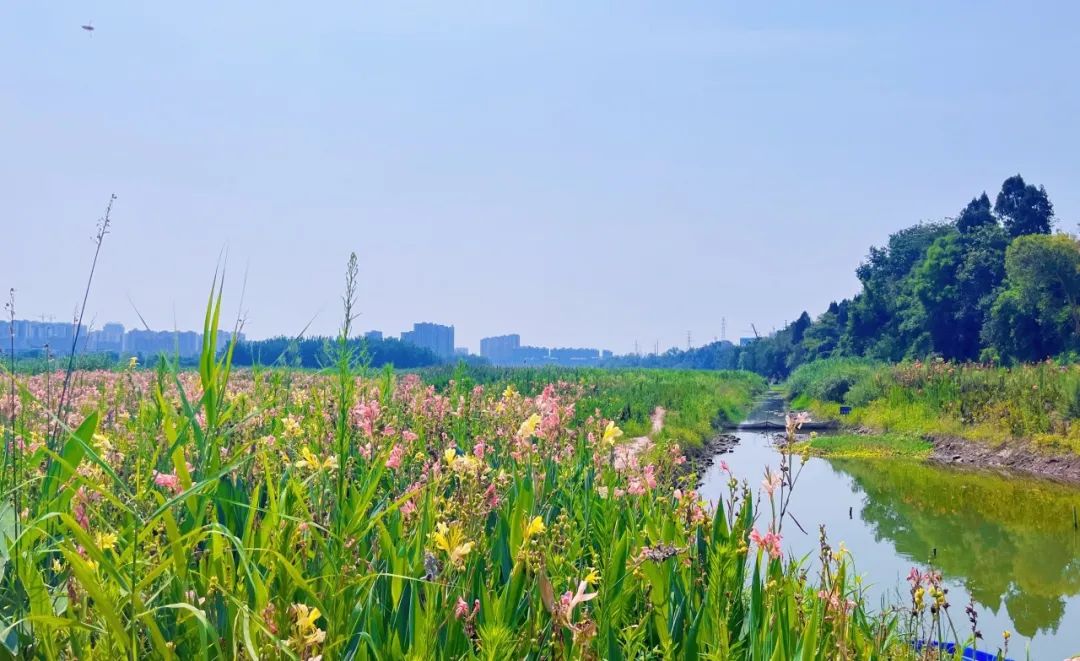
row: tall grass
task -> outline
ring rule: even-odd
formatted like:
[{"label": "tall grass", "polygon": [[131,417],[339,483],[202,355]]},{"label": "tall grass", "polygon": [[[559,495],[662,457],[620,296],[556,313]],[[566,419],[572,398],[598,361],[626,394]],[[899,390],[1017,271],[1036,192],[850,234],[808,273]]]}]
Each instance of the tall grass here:
[{"label": "tall grass", "polygon": [[796,406],[814,409],[821,414],[837,416],[840,404],[853,406],[849,421],[886,431],[956,435],[995,443],[1013,439],[1026,439],[1051,449],[1080,452],[1080,365],[1060,365],[1048,362],[1010,367],[997,367],[939,362],[889,365],[847,359],[830,359],[801,366],[787,382]]},{"label": "tall grass", "polygon": [[688,371],[657,369],[610,370],[594,368],[545,367],[541,368],[506,368],[458,365],[427,369],[420,372],[425,380],[437,386],[447,386],[452,382],[463,384],[510,384],[524,394],[537,395],[549,384],[571,384],[580,389],[575,420],[580,422],[596,412],[618,424],[628,436],[650,435],[653,413],[658,406],[668,411],[661,434],[654,440],[675,442],[689,448],[697,447],[714,434],[720,425],[740,422],[749,409],[755,396],[766,389],[766,381],[755,373],[739,371]]},{"label": "tall grass", "polygon": [[[726,507],[706,508],[682,476],[680,446],[672,438],[656,461],[620,454],[619,420],[631,429],[656,405],[667,406],[693,430],[718,417],[736,417],[761,384],[754,376],[663,372],[587,372],[544,383],[541,374],[517,372],[486,378],[461,371],[435,386],[416,375],[368,374],[357,356],[345,352],[323,373],[268,369],[233,373],[230,349],[214,355],[222,295],[216,278],[207,308],[199,370],[185,372],[163,358],[154,369],[75,374],[67,415],[56,421],[42,402],[44,375],[22,378],[12,443],[24,448],[23,481],[4,492],[0,512],[0,655],[9,658],[266,658],[271,659],[540,658],[911,658],[908,617],[867,611],[842,551],[834,552],[822,536],[820,574],[780,556],[774,505],[757,509],[750,489],[733,484]],[[44,442],[53,422],[63,430],[56,452]],[[27,498],[21,512],[8,505],[17,491]]]}]

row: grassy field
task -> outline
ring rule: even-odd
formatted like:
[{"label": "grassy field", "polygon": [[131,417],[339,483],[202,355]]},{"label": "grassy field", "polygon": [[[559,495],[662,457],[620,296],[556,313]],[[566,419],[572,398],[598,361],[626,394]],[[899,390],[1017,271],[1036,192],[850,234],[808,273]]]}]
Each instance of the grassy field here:
[{"label": "grassy field", "polygon": [[[781,554],[784,512],[793,492],[779,472],[758,494],[733,483],[727,503],[706,508],[683,473],[681,441],[696,442],[714,419],[738,419],[762,384],[756,377],[734,373],[528,371],[415,375],[369,372],[343,341],[335,366],[318,373],[272,369],[232,372],[227,354],[204,353],[198,371],[182,371],[163,362],[151,369],[75,373],[66,393],[57,374],[5,378],[4,418],[11,423],[0,491],[0,658],[533,659],[568,658],[914,658],[908,640],[942,632],[940,612],[927,607],[941,590],[934,573],[920,574],[911,605],[882,613],[868,612],[842,549],[835,551],[822,538],[820,570],[811,572]],[[653,455],[637,456],[624,443],[656,405],[669,407],[674,423]],[[205,327],[217,328],[215,305]]]},{"label": "grassy field", "polygon": [[612,370],[598,369],[462,367],[431,368],[420,372],[425,381],[442,388],[454,381],[466,384],[510,384],[524,394],[537,395],[549,384],[568,384],[580,389],[575,419],[580,422],[593,414],[615,421],[628,437],[641,436],[650,432],[652,414],[657,406],[667,409],[662,432],[654,441],[678,443],[685,448],[697,447],[714,434],[721,424],[740,422],[750,407],[755,396],[766,389],[766,381],[761,377],[749,372],[721,371],[688,371],[653,369]]},{"label": "grassy field", "polygon": [[[1049,451],[1080,452],[1080,365],[1061,366],[1050,362],[1009,368],[939,362],[887,365],[856,359],[831,359],[803,365],[789,378],[788,385],[793,407],[809,409],[818,416],[845,420],[848,424],[896,434],[897,438],[928,435],[954,436],[995,444],[1016,440],[1029,441]],[[841,405],[851,406],[851,415],[840,417]]]},{"label": "grassy field", "polygon": [[795,452],[809,452],[813,454],[835,457],[863,458],[882,457],[902,457],[916,459],[923,459],[930,456],[933,446],[927,441],[916,435],[893,433],[866,435],[841,433],[839,434],[817,435],[796,446]]}]

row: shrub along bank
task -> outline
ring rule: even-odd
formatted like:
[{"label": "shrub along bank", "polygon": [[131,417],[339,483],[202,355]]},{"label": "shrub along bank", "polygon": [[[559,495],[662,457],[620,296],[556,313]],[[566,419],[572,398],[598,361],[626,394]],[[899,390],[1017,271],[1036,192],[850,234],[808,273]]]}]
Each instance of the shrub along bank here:
[{"label": "shrub along bank", "polygon": [[[1080,455],[1080,365],[1060,365],[1048,362],[1010,367],[998,367],[937,361],[926,363],[914,362],[891,365],[860,359],[827,359],[804,365],[793,373],[787,384],[793,407],[808,409],[819,417],[841,420],[849,427],[888,433],[878,444],[887,450],[893,438],[898,452],[907,452],[912,448],[903,438],[951,438],[978,442],[992,447],[1011,445],[1049,454]],[[828,442],[836,450],[844,445],[842,439]],[[841,415],[841,407],[850,407],[848,415]]]}]

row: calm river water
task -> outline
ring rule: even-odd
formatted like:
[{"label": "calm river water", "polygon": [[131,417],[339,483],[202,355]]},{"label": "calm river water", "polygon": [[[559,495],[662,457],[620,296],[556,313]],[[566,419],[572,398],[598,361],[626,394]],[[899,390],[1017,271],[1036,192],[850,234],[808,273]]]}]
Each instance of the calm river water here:
[{"label": "calm river water", "polygon": [[[784,523],[785,552],[817,561],[819,524],[824,524],[833,549],[842,541],[852,554],[857,573],[863,575],[870,602],[909,603],[907,576],[911,566],[940,570],[949,589],[950,615],[962,638],[969,629],[964,609],[971,599],[979,612],[979,626],[985,639],[979,648],[994,651],[1000,646],[1004,629],[1013,632],[1008,657],[1022,660],[1028,647],[1031,659],[1063,659],[1080,654],[1080,533],[1074,527],[1074,508],[1080,508],[1080,490],[1030,479],[1012,478],[890,459],[809,459],[797,482],[790,510],[808,533],[804,534],[790,520]],[[768,434],[738,431],[740,442],[733,452],[720,456],[704,477],[701,495],[713,503],[727,496],[727,478],[718,465],[722,457],[740,481],[745,478],[759,492],[765,466],[778,467],[779,458]],[[765,401],[750,419],[774,418],[782,401]]]}]

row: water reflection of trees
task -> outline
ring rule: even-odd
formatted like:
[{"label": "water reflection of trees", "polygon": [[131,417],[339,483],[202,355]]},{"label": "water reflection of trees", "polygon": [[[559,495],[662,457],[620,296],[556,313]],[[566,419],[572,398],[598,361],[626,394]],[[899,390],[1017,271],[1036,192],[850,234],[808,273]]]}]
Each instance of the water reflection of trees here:
[{"label": "water reflection of trees", "polygon": [[997,613],[1003,603],[1018,632],[1029,637],[1040,631],[1055,633],[1063,616],[1067,598],[1080,594],[1080,534],[1073,527],[1074,507],[1080,508],[1080,492],[1063,487],[984,474],[959,472],[907,462],[832,460],[833,467],[850,475],[867,496],[860,517],[873,528],[878,539],[888,539],[901,554],[923,564],[937,551],[932,563],[947,577],[961,581],[974,600]]}]

